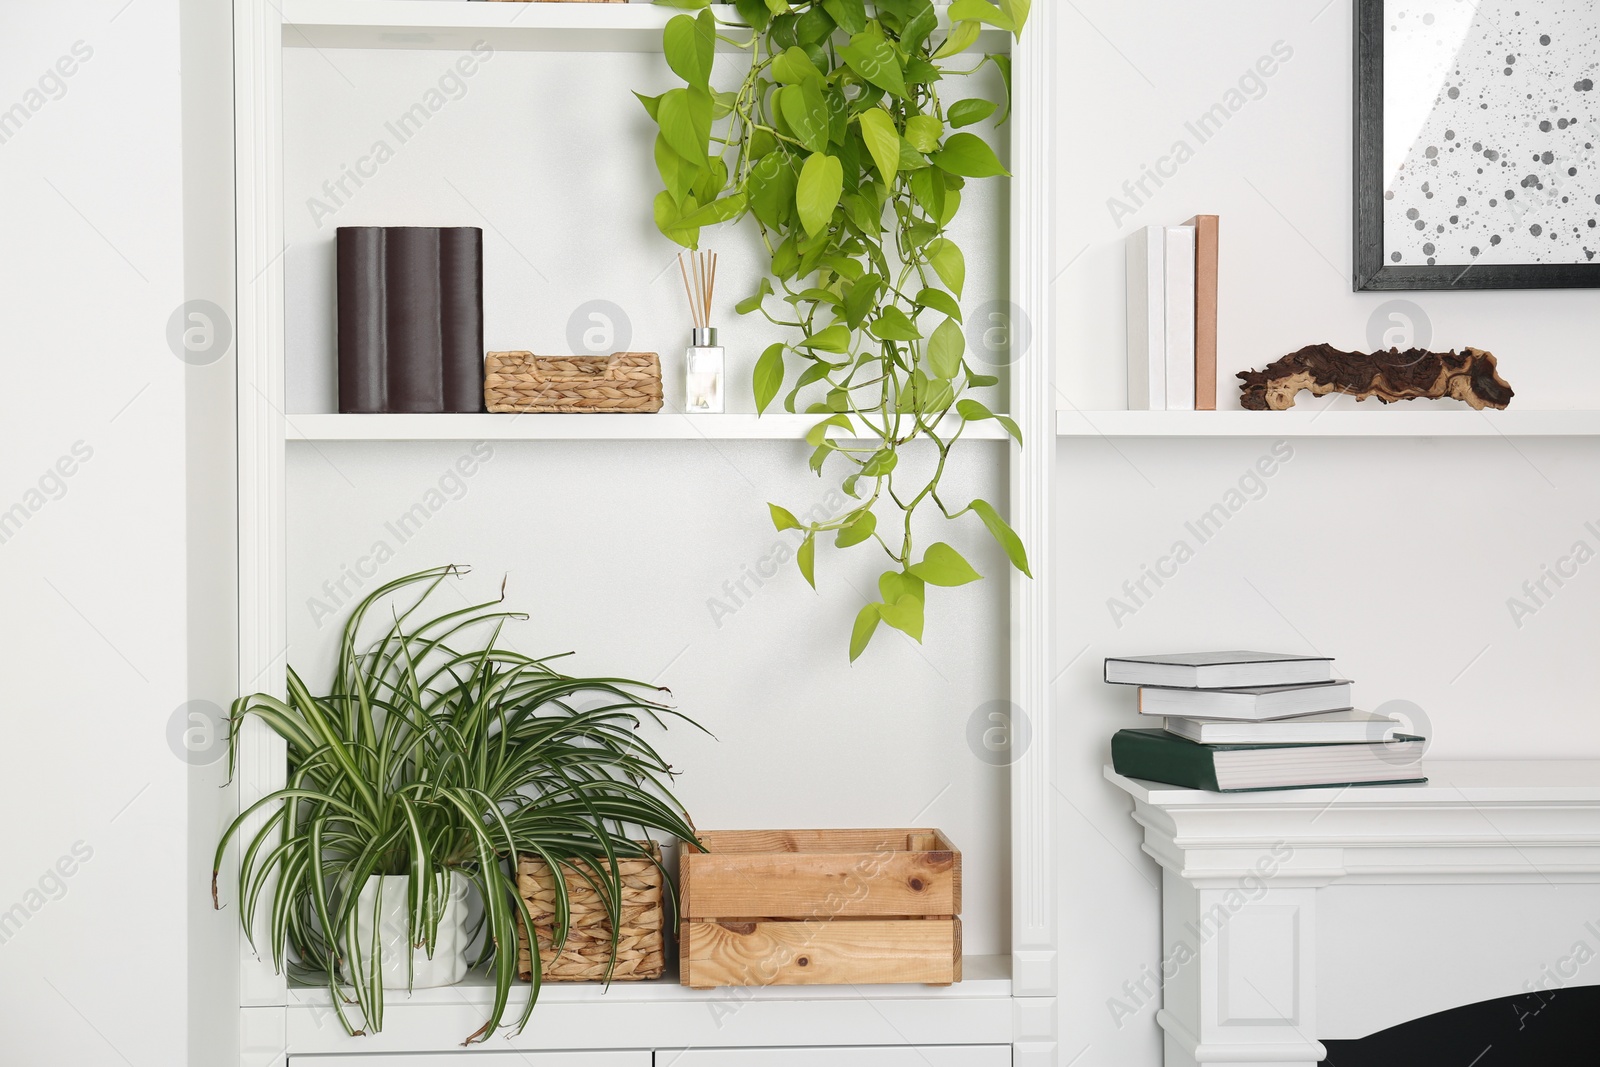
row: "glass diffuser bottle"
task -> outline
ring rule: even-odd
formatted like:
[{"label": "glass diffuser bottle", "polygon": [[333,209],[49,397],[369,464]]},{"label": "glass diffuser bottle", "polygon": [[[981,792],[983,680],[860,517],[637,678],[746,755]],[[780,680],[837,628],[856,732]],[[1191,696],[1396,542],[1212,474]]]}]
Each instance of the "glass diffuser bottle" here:
[{"label": "glass diffuser bottle", "polygon": [[717,342],[717,330],[710,326],[717,262],[716,253],[698,252],[691,257],[693,281],[680,253],[679,262],[691,308],[693,322],[690,345],[686,352],[685,397],[685,411],[692,413],[723,413],[725,409],[725,351]]}]

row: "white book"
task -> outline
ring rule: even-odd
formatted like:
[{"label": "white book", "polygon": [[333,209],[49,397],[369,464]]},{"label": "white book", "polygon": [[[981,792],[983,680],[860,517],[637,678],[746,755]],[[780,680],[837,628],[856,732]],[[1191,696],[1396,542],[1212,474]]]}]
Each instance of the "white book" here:
[{"label": "white book", "polygon": [[1340,679],[1321,683],[1215,689],[1140,687],[1138,691],[1138,711],[1144,715],[1216,719],[1250,722],[1350,709],[1353,705],[1351,681]]},{"label": "white book", "polygon": [[1279,743],[1312,744],[1378,742],[1389,741],[1402,725],[1397,719],[1352,709],[1258,722],[1237,722],[1185,717],[1166,717],[1164,727],[1167,731],[1201,744],[1262,744]]},{"label": "white book", "polygon": [[1164,362],[1166,405],[1167,410],[1195,410],[1195,325],[1196,235],[1194,225],[1165,227]]},{"label": "white book", "polygon": [[1240,651],[1177,653],[1129,657],[1107,657],[1104,666],[1105,681],[1115,684],[1206,689],[1290,685],[1332,681],[1331,657]]},{"label": "white book", "polygon": [[1145,227],[1130,235],[1127,242],[1126,285],[1128,410],[1160,410],[1166,408],[1165,285],[1166,238],[1163,227]]}]

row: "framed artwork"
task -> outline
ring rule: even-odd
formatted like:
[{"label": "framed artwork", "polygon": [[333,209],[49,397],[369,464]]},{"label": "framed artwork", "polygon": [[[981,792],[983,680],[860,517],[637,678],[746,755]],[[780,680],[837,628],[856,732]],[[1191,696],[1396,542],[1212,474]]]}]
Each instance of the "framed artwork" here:
[{"label": "framed artwork", "polygon": [[1355,76],[1354,289],[1360,291],[1388,290],[1600,287],[1600,65],[1600,3],[1588,0],[1355,0]]}]

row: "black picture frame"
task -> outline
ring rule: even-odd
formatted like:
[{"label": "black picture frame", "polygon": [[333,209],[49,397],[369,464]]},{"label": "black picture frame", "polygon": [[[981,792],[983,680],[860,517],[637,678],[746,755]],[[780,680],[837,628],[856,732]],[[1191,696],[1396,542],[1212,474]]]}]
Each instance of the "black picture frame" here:
[{"label": "black picture frame", "polygon": [[[1353,290],[1360,291],[1600,288],[1600,264],[1510,264],[1398,265],[1384,261],[1383,101],[1385,0],[1354,0],[1354,179]],[[1524,0],[1524,5],[1537,4],[1540,0]]]}]

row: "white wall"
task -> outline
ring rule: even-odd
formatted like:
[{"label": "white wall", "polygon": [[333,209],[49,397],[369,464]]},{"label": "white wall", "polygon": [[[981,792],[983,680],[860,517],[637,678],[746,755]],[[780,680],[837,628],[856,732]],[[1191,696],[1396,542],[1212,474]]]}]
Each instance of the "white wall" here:
[{"label": "white wall", "polygon": [[[1581,540],[1600,551],[1600,479],[1600,446],[1592,440],[1406,439],[1250,441],[1070,440],[1059,444],[1057,498],[1060,764],[1063,962],[1063,1060],[1084,1067],[1147,1067],[1161,1062],[1150,997],[1123,987],[1159,964],[1159,868],[1141,853],[1128,799],[1101,779],[1113,731],[1136,724],[1129,692],[1100,682],[1101,659],[1112,654],[1200,647],[1260,647],[1334,655],[1364,707],[1402,698],[1420,706],[1434,734],[1429,758],[1600,757],[1595,698],[1585,673],[1596,635],[1600,565],[1585,566],[1518,627],[1506,601]],[[1088,1],[1061,12],[1059,150],[1058,406],[1090,409],[1124,406],[1122,238],[1140,225],[1177,223],[1200,211],[1222,215],[1220,406],[1238,407],[1234,374],[1316,341],[1363,348],[1373,312],[1392,296],[1350,292],[1350,2],[1204,4]],[[1593,327],[1600,293],[1401,293],[1430,320],[1434,348],[1472,345],[1494,350],[1522,408],[1597,407],[1600,393]],[[1216,102],[1280,40],[1293,52],[1250,100],[1119,228],[1105,203],[1185,135],[1184,121]],[[1194,557],[1137,604],[1121,589],[1186,540]],[[1184,524],[1238,488],[1246,501],[1204,545]],[[1113,619],[1113,596],[1135,609]],[[1272,477],[1249,476],[1264,456]]]},{"label": "white wall", "polygon": [[5,389],[0,394],[0,510],[13,519],[0,546],[0,604],[5,604],[6,738],[0,749],[0,806],[8,818],[0,870],[0,916],[10,916],[0,944],[0,1029],[7,1063],[181,1063],[186,1045],[186,765],[168,745],[168,721],[186,697],[185,367],[166,343],[168,319],[184,300],[178,5],[172,0],[102,0],[68,5],[14,0],[0,12],[0,113],[8,123],[0,147],[0,292],[4,292]]}]

